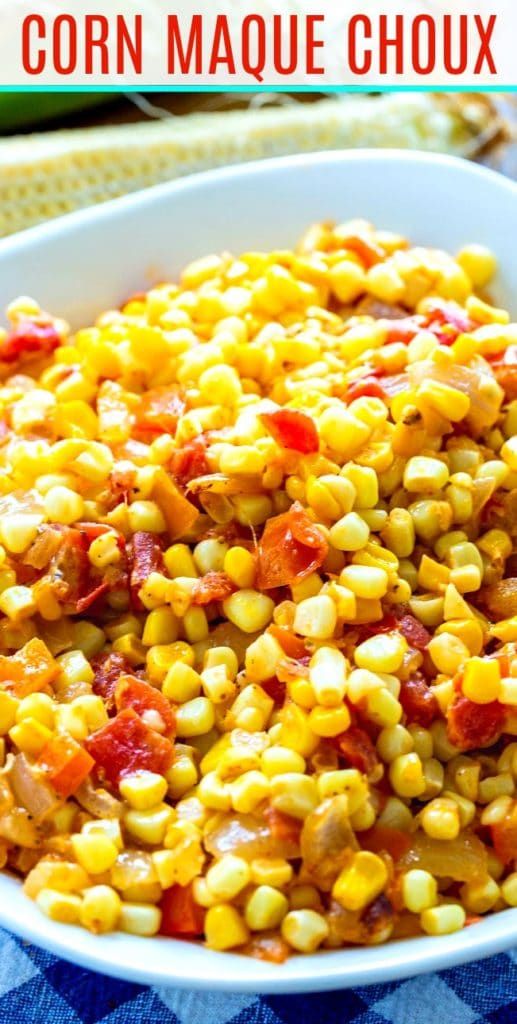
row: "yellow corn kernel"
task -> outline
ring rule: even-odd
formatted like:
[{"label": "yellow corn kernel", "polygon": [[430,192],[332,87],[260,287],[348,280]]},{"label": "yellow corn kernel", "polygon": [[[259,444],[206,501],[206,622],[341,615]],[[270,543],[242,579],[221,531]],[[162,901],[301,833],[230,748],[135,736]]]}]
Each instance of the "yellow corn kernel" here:
[{"label": "yellow corn kernel", "polygon": [[229,785],[222,781],[215,771],[207,771],[200,780],[197,789],[197,794],[204,805],[209,808],[215,810],[226,811],[231,809],[231,794]]},{"label": "yellow corn kernel", "polygon": [[334,884],[332,891],[332,896],[345,910],[354,911],[360,911],[375,899],[384,889],[388,880],[388,872],[385,862],[377,855],[368,851],[362,851],[353,855],[350,865],[342,870]]},{"label": "yellow corn kernel", "polygon": [[249,931],[242,917],[234,907],[228,904],[221,903],[208,909],[205,918],[204,927],[206,943],[209,948],[222,951],[243,945],[249,940]]},{"label": "yellow corn kernel", "polygon": [[77,862],[89,875],[101,874],[113,867],[117,859],[119,852],[115,843],[106,834],[99,833],[81,833],[72,835],[71,840],[73,849]]},{"label": "yellow corn kernel", "polygon": [[388,590],[389,581],[387,572],[384,569],[371,566],[353,565],[349,565],[340,573],[340,583],[349,588],[357,597],[369,599],[381,598],[385,596]]},{"label": "yellow corn kernel", "polygon": [[271,635],[266,633],[259,637],[248,646],[245,657],[246,676],[250,681],[259,683],[268,679],[275,675],[278,663],[286,657],[278,641]]},{"label": "yellow corn kernel", "polygon": [[66,924],[74,924],[78,922],[80,914],[82,901],[79,896],[49,888],[42,888],[36,896],[35,901],[41,911],[52,920]]},{"label": "yellow corn kernel", "polygon": [[218,900],[224,902],[234,899],[249,883],[251,879],[251,874],[248,862],[242,858],[231,854],[225,854],[208,869],[205,878],[208,889],[211,895]]},{"label": "yellow corn kernel", "polygon": [[498,659],[484,659],[477,657],[473,657],[467,663],[463,672],[462,689],[465,696],[475,703],[483,704],[498,700],[501,687],[501,677]]},{"label": "yellow corn kernel", "polygon": [[324,800],[331,797],[344,795],[347,799],[348,814],[353,814],[363,806],[369,795],[369,789],[366,777],[356,769],[340,769],[336,770],[324,771],[316,777],[319,799]]},{"label": "yellow corn kernel", "polygon": [[44,501],[44,505],[45,511],[50,521],[62,524],[69,525],[81,519],[83,512],[83,500],[79,494],[69,488],[62,486],[54,486],[45,494]]},{"label": "yellow corn kernel", "polygon": [[261,768],[265,775],[270,778],[276,775],[281,775],[287,773],[304,773],[306,765],[305,760],[300,754],[286,746],[272,745],[263,751],[261,757]]},{"label": "yellow corn kernel", "polygon": [[351,723],[351,717],[346,703],[335,707],[316,706],[309,712],[309,726],[316,736],[328,738],[336,736],[347,730]]},{"label": "yellow corn kernel", "polygon": [[112,887],[104,884],[90,887],[84,890],[80,911],[80,923],[95,934],[100,934],[112,931],[118,926],[121,909],[120,897]]},{"label": "yellow corn kernel", "polygon": [[215,705],[224,703],[234,697],[236,692],[236,686],[234,682],[228,678],[225,665],[216,665],[202,670],[201,677],[203,692]]},{"label": "yellow corn kernel", "polygon": [[456,256],[456,261],[467,274],[475,288],[483,288],[495,275],[497,268],[497,260],[492,251],[480,244],[476,244],[472,243],[463,247]]},{"label": "yellow corn kernel", "polygon": [[359,551],[367,544],[370,533],[369,528],[366,523],[357,512],[349,512],[336,522],[331,528],[329,534],[330,541],[334,548],[343,551]]},{"label": "yellow corn kernel", "polygon": [[35,539],[43,519],[43,515],[36,513],[21,512],[14,514],[2,514],[0,521],[0,538],[7,551],[13,554],[20,554],[25,551]]},{"label": "yellow corn kernel", "polygon": [[89,659],[101,651],[106,642],[106,634],[102,629],[86,621],[74,622],[72,628],[72,641],[74,649],[80,650]]},{"label": "yellow corn kernel", "polygon": [[255,558],[252,553],[245,548],[240,546],[233,546],[226,552],[224,557],[223,568],[234,584],[241,589],[248,589],[252,588],[255,580],[256,570]]},{"label": "yellow corn kernel", "polygon": [[0,690],[0,736],[4,736],[11,728],[15,724],[17,711],[20,703],[18,699],[10,694],[5,690]]},{"label": "yellow corn kernel", "polygon": [[422,762],[419,756],[414,752],[400,755],[394,759],[390,766],[389,773],[390,781],[393,788],[397,795],[404,798],[414,798],[420,796],[424,793],[426,785]]},{"label": "yellow corn kernel", "polygon": [[167,791],[167,783],[163,776],[147,770],[140,770],[124,777],[120,782],[119,788],[122,796],[134,810],[148,810],[154,807],[163,800]]},{"label": "yellow corn kernel", "polygon": [[328,924],[322,915],[311,909],[304,909],[290,910],[283,919],[281,926],[282,936],[289,945],[300,953],[313,953],[327,937],[329,932]]},{"label": "yellow corn kernel", "polygon": [[512,874],[508,875],[501,885],[501,894],[505,902],[511,907],[517,907],[517,872],[513,872]]},{"label": "yellow corn kernel", "polygon": [[501,892],[497,882],[490,878],[485,879],[487,880],[467,883],[460,888],[460,895],[462,903],[467,911],[473,914],[485,914],[493,908],[500,898]]},{"label": "yellow corn kernel", "polygon": [[23,719],[32,718],[38,721],[49,729],[53,730],[54,724],[54,703],[51,697],[42,693],[33,693],[21,700],[15,710],[15,721],[20,723]]},{"label": "yellow corn kernel", "polygon": [[209,648],[204,652],[203,659],[203,669],[209,669],[218,666],[224,666],[228,678],[234,680],[237,674],[239,666],[239,661],[235,652],[228,646],[218,646]]},{"label": "yellow corn kernel", "polygon": [[176,722],[177,736],[186,738],[190,737],[201,736],[209,732],[213,728],[215,721],[215,715],[213,703],[206,697],[200,696],[185,702],[176,710]]},{"label": "yellow corn kernel", "polygon": [[333,635],[337,621],[337,609],[331,598],[326,595],[318,595],[300,602],[296,607],[293,627],[296,632],[304,636],[314,639],[328,639]]},{"label": "yellow corn kernel", "polygon": [[319,419],[319,432],[322,439],[329,448],[334,451],[344,460],[352,458],[368,441],[372,432],[370,427],[340,405],[332,405],[323,411]]},{"label": "yellow corn kernel", "polygon": [[430,801],[421,812],[421,821],[423,830],[432,838],[442,840],[452,840],[459,835],[461,825],[458,805],[452,800],[445,797],[440,797]]},{"label": "yellow corn kernel", "polygon": [[302,820],[316,808],[319,799],[316,782],[314,778],[296,773],[286,773],[273,776],[270,783],[271,791],[271,800],[274,807],[280,811],[291,816]]},{"label": "yellow corn kernel", "polygon": [[425,910],[436,905],[438,896],[437,883],[433,876],[428,871],[417,869],[413,869],[406,872],[402,877],[402,896],[405,907],[413,913],[420,913]]},{"label": "yellow corn kernel", "polygon": [[10,739],[21,752],[34,757],[38,756],[52,736],[52,731],[46,725],[34,718],[28,717],[11,727],[8,733]]},{"label": "yellow corn kernel", "polygon": [[6,587],[0,595],[0,610],[11,620],[15,622],[30,616],[36,611],[36,602],[30,587],[19,585]]},{"label": "yellow corn kernel", "polygon": [[264,629],[272,619],[274,608],[274,603],[271,598],[252,589],[243,589],[232,594],[223,604],[223,610],[226,618],[244,632],[249,633],[259,632]]},{"label": "yellow corn kernel", "polygon": [[162,692],[171,702],[183,704],[200,696],[201,690],[201,677],[191,666],[182,661],[178,660],[172,664],[168,670],[162,685]]},{"label": "yellow corn kernel", "polygon": [[142,642],[145,646],[164,645],[172,644],[177,640],[178,636],[179,623],[171,608],[165,606],[153,609],[147,616],[144,627],[142,637]]},{"label": "yellow corn kernel", "polygon": [[308,757],[312,754],[319,742],[319,738],[315,735],[310,726],[308,714],[302,709],[294,704],[286,704],[279,715],[280,728],[274,742],[287,747],[304,757]]},{"label": "yellow corn kernel", "polygon": [[270,788],[269,778],[260,771],[254,770],[250,770],[243,773],[230,784],[230,796],[232,808],[237,812],[243,814],[250,813],[269,796]]},{"label": "yellow corn kernel", "polygon": [[289,908],[289,904],[285,895],[269,885],[260,885],[253,892],[248,899],[245,906],[245,921],[251,931],[259,931],[279,927]]},{"label": "yellow corn kernel", "polygon": [[411,752],[414,748],[414,742],[413,737],[409,731],[403,725],[396,724],[382,729],[378,736],[376,746],[381,759],[386,763],[390,763],[397,757]]},{"label": "yellow corn kernel", "polygon": [[464,927],[466,916],[465,910],[458,904],[445,904],[425,909],[420,916],[420,923],[423,931],[433,936],[450,934],[462,929]]},{"label": "yellow corn kernel", "polygon": [[122,902],[118,919],[118,927],[121,931],[138,936],[149,937],[157,934],[160,928],[162,915],[159,908],[150,904]]},{"label": "yellow corn kernel", "polygon": [[325,707],[332,708],[340,705],[346,693],[346,675],[347,665],[344,657],[338,649],[324,646],[318,649],[311,659],[309,670],[309,677],[317,703]]},{"label": "yellow corn kernel", "polygon": [[438,671],[450,676],[454,675],[461,665],[467,662],[470,656],[469,648],[458,638],[449,632],[444,632],[433,637],[429,643],[427,648],[432,660]]},{"label": "yellow corn kernel", "polygon": [[515,787],[514,786],[513,778],[510,772],[502,772],[496,775],[490,776],[480,781],[478,789],[478,802],[482,804],[488,804],[500,797],[509,796],[513,795]]},{"label": "yellow corn kernel", "polygon": [[131,809],[124,814],[124,825],[127,831],[135,838],[149,845],[158,845],[164,842],[168,827],[173,822],[175,813],[171,807],[163,803],[159,803],[154,806],[144,810]]},{"label": "yellow corn kernel", "polygon": [[262,857],[253,859],[250,864],[251,878],[251,882],[258,886],[263,886],[278,888],[288,885],[293,876],[293,869],[290,863],[286,860],[279,858]]},{"label": "yellow corn kernel", "polygon": [[400,669],[407,649],[407,643],[401,635],[394,633],[390,634],[381,634],[370,638],[366,640],[356,648],[354,657],[356,665],[360,668],[375,672],[395,673]]},{"label": "yellow corn kernel", "polygon": [[191,757],[186,756],[176,755],[173,764],[166,774],[169,795],[175,800],[180,798],[196,785],[198,778],[198,772],[195,764]]},{"label": "yellow corn kernel", "polygon": [[423,589],[443,593],[448,585],[450,577],[450,569],[424,554],[421,560],[418,571],[418,584]]}]

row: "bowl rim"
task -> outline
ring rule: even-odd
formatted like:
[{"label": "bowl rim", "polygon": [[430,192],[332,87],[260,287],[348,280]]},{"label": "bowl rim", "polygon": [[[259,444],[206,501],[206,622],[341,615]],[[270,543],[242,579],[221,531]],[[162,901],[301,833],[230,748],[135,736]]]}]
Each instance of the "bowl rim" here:
[{"label": "bowl rim", "polygon": [[[19,882],[6,874],[0,876],[0,924],[16,935],[82,967],[133,982],[157,986],[258,994],[332,990],[397,980],[458,965],[508,950],[517,943],[517,908],[501,911],[462,931],[438,938],[420,937],[372,947],[356,947],[292,957],[282,966],[271,965],[229,952],[222,955],[195,943],[163,938],[145,939],[120,933],[95,936],[75,926],[63,926],[45,918],[22,892]],[[452,155],[397,149],[360,149],[348,151],[334,150],[260,160],[196,173],[107,201],[99,205],[74,212],[0,240],[0,257],[12,257],[78,230],[86,223],[108,224],[112,216],[168,201],[169,197],[191,193],[208,186],[216,188],[219,182],[239,183],[244,177],[287,170],[302,172],[305,168],[370,163],[433,166],[506,193],[510,202],[517,197],[517,183],[492,170]]]}]

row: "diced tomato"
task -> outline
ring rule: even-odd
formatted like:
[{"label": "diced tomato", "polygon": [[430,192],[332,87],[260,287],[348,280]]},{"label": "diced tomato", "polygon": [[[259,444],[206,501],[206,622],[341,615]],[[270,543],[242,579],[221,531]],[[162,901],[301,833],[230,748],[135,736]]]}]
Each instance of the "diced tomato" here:
[{"label": "diced tomato", "polygon": [[0,682],[8,682],[10,688],[17,697],[22,698],[38,691],[46,690],[59,673],[60,667],[42,640],[38,638],[33,638],[14,654],[10,656],[0,655]]},{"label": "diced tomato", "polygon": [[364,234],[351,234],[342,239],[340,237],[340,245],[344,248],[355,253],[367,269],[380,262],[385,258],[385,254],[382,248]]},{"label": "diced tomato", "polygon": [[384,400],[386,397],[386,391],[377,378],[373,376],[365,376],[348,385],[344,398],[347,403],[350,403],[356,399],[362,397],[376,397]]},{"label": "diced tomato", "polygon": [[203,435],[199,435],[174,452],[171,458],[170,469],[175,480],[180,487],[186,488],[187,484],[198,477],[206,475],[211,471],[206,454],[207,442]]},{"label": "diced tomato", "polygon": [[517,859],[517,802],[515,799],[503,820],[491,826],[492,841],[497,855],[505,865],[510,864]]},{"label": "diced tomato", "polygon": [[299,637],[286,627],[277,626],[276,624],[271,624],[268,628],[268,632],[275,638],[282,648],[285,654],[292,659],[299,660],[306,658],[307,654],[307,650],[304,639]]},{"label": "diced tomato", "polygon": [[108,724],[88,737],[84,744],[94,760],[100,776],[113,785],[117,785],[120,779],[126,774],[142,769],[151,771],[164,775],[173,762],[174,750],[172,743],[152,729],[148,728],[132,708],[126,708],[118,713]]},{"label": "diced tomato", "polygon": [[186,404],[178,389],[169,385],[152,389],[144,393],[140,398],[135,421],[136,433],[159,435],[165,433],[174,435],[179,420],[186,408]]},{"label": "diced tomato", "polygon": [[144,531],[137,531],[133,535],[129,550],[131,603],[134,609],[142,610],[143,606],[138,595],[141,588],[151,573],[163,571],[163,554],[162,549],[156,538],[155,534]]},{"label": "diced tomato", "polygon": [[492,369],[498,383],[505,393],[505,401],[511,401],[517,399],[517,365],[513,364],[507,364],[503,362],[492,363]]},{"label": "diced tomato", "polygon": [[402,858],[408,851],[411,846],[411,836],[399,829],[388,826],[375,825],[366,831],[361,832],[360,841],[363,848],[375,853],[387,852],[395,862]]},{"label": "diced tomato", "polygon": [[436,697],[421,675],[417,673],[408,679],[401,682],[401,688],[399,696],[399,700],[410,724],[416,723],[427,729],[439,714],[439,706]]},{"label": "diced tomato", "polygon": [[63,799],[67,799],[75,792],[90,773],[94,765],[94,760],[86,750],[70,736],[57,734],[50,739],[41,752],[36,762],[36,766],[47,774],[49,780],[57,794]]},{"label": "diced tomato", "polygon": [[283,705],[286,693],[286,684],[274,676],[260,683],[262,688],[272,699],[277,706]]},{"label": "diced tomato", "polygon": [[312,418],[301,411],[289,409],[280,409],[272,413],[263,413],[260,418],[277,443],[285,448],[294,450],[305,454],[316,453],[319,449],[319,439],[316,426]]},{"label": "diced tomato", "polygon": [[298,843],[300,838],[302,822],[297,819],[278,810],[269,804],[264,808],[263,815],[270,829],[272,839],[283,842],[291,842]]},{"label": "diced tomato", "polygon": [[472,331],[477,325],[457,303],[439,298],[428,299],[426,305],[426,313],[424,317],[424,328],[435,334],[441,344],[447,345],[453,343],[460,334]]},{"label": "diced tomato", "polygon": [[295,502],[289,511],[267,521],[258,548],[258,563],[257,584],[259,589],[266,590],[297,583],[319,569],[327,556],[328,544],[320,529],[313,522],[299,503]]},{"label": "diced tomato", "polygon": [[180,936],[193,938],[202,936],[204,931],[204,909],[193,900],[192,884],[183,887],[175,884],[164,892],[159,905],[162,912],[162,917],[160,929],[160,934],[171,937]]},{"label": "diced tomato", "polygon": [[49,355],[61,344],[61,339],[53,324],[41,324],[28,320],[24,320],[19,323],[7,336],[0,346],[0,361],[11,363],[24,358]]},{"label": "diced tomato", "polygon": [[431,635],[427,630],[415,617],[410,614],[404,614],[397,620],[397,627],[407,641],[409,646],[421,652],[426,649],[431,639]]},{"label": "diced tomato", "polygon": [[193,605],[206,605],[213,601],[224,601],[236,590],[236,586],[230,578],[227,573],[220,571],[210,571],[196,581],[192,591],[191,597]]},{"label": "diced tomato", "polygon": [[349,765],[368,775],[375,769],[379,761],[373,742],[364,730],[356,726],[350,726],[346,731],[336,737],[332,742]]},{"label": "diced tomato", "polygon": [[462,696],[457,698],[448,711],[448,719],[447,730],[449,741],[463,751],[490,746],[496,742],[503,730],[505,719],[505,708],[497,701],[481,705],[471,701],[466,697]]},{"label": "diced tomato", "polygon": [[94,693],[102,697],[109,711],[115,707],[115,691],[118,681],[122,675],[130,674],[132,670],[131,664],[123,655],[116,652],[105,654],[100,654],[91,659],[91,665],[94,671],[94,678],[92,686]]},{"label": "diced tomato", "polygon": [[[170,737],[175,725],[175,719],[172,707],[162,692],[145,681],[130,674],[125,674],[120,677],[116,684],[115,693],[115,703],[118,712],[131,707],[142,719],[151,728]],[[159,717],[158,724],[152,724],[158,715]],[[162,727],[159,727],[161,721]]]},{"label": "diced tomato", "polygon": [[367,623],[360,625],[357,631],[358,637],[358,644],[371,637],[380,633],[392,632],[398,628],[398,621],[392,613],[386,613],[379,622],[371,623]]},{"label": "diced tomato", "polygon": [[402,317],[398,319],[391,319],[385,324],[387,331],[386,344],[397,343],[409,344],[419,331],[423,329],[425,322],[425,317],[415,315],[413,316]]}]

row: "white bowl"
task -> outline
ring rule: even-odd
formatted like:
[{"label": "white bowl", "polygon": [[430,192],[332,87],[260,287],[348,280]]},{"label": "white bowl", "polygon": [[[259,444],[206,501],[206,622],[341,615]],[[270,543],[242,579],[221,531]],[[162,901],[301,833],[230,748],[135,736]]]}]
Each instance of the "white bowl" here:
[{"label": "white bowl", "polygon": [[[0,242],[0,309],[20,293],[32,295],[51,311],[65,316],[75,325],[86,322],[96,313],[119,303],[133,291],[176,275],[188,260],[211,251],[279,247],[292,244],[307,225],[315,220],[366,217],[383,227],[407,234],[414,242],[456,250],[466,242],[477,241],[494,248],[502,266],[493,293],[495,300],[514,308],[517,277],[517,186],[486,170],[446,157],[384,151],[358,151],[293,157],[210,172],[162,186],[67,217]],[[16,880],[0,874],[0,925],[80,965],[136,982],[246,992],[295,992],[342,988],[395,979],[444,968],[509,949],[517,942],[517,910],[506,910],[456,934],[292,958],[279,967],[236,955],[215,953],[193,943],[163,939],[142,939],[121,934],[97,937],[77,928],[58,925],[45,918],[22,893]]]}]

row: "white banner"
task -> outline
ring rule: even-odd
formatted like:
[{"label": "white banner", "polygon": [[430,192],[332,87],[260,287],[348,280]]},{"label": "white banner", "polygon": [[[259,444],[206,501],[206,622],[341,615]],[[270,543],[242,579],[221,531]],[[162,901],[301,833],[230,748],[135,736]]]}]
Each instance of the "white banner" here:
[{"label": "white banner", "polygon": [[329,0],[176,0],[26,0],[0,0],[0,87],[151,87],[313,87],[352,86],[360,88],[407,86],[482,88],[517,86],[517,0],[466,0],[462,5],[439,0]]}]

